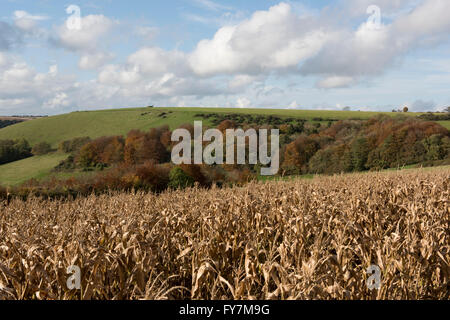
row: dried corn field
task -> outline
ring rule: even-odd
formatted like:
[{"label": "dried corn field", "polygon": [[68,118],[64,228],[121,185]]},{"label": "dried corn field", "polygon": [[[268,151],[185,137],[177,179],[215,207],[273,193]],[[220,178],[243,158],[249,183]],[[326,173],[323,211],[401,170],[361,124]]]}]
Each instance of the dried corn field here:
[{"label": "dried corn field", "polygon": [[[114,194],[67,201],[46,201],[34,198],[27,201],[13,200],[8,206],[0,204],[0,299],[7,299],[448,299],[450,290],[449,205],[450,168],[340,176],[283,182],[254,183],[242,188],[202,190],[192,189],[155,195],[151,194]],[[81,267],[81,290],[69,290],[67,286],[67,268],[72,265]],[[381,270],[381,286],[379,290],[368,290],[366,268],[376,264]]]}]

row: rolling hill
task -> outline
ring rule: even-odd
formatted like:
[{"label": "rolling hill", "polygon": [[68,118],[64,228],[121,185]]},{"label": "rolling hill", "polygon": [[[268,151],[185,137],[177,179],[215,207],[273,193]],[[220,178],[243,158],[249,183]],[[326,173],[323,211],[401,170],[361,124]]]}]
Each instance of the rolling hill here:
[{"label": "rolling hill", "polygon": [[[272,109],[242,109],[202,108],[135,108],[133,109],[123,109],[77,112],[27,121],[0,129],[0,140],[24,138],[32,145],[42,142],[49,142],[55,149],[60,142],[78,137],[88,136],[92,138],[115,135],[125,135],[132,129],[146,130],[163,125],[169,125],[173,129],[185,123],[191,123],[195,120],[202,120],[207,125],[212,125],[211,120],[198,116],[202,114],[240,114],[270,116],[275,116],[285,119],[291,118],[317,122],[333,120],[356,119],[368,119],[379,114],[375,112],[329,111],[290,110]],[[55,153],[44,156],[30,158],[0,166],[0,185],[16,185],[32,178],[39,179],[46,178],[52,175],[51,170],[68,155]],[[391,116],[398,116],[398,113],[382,113]],[[443,125],[450,129],[450,122],[443,123]],[[407,116],[417,116],[417,113],[408,113]]]},{"label": "rolling hill", "polygon": [[[260,115],[298,118],[311,121],[317,118],[342,120],[352,118],[367,119],[381,113],[371,112],[331,111],[286,110],[262,109],[237,109],[207,108],[137,108],[133,109],[123,109],[77,112],[33,120],[0,129],[0,140],[9,139],[26,138],[32,145],[42,142],[49,142],[54,148],[62,141],[85,136],[96,138],[101,136],[124,135],[133,129],[147,130],[151,128],[168,124],[172,129],[184,123],[191,123],[195,120],[203,120],[197,115],[210,113],[223,114],[243,114]],[[396,113],[383,113],[390,116],[396,116]],[[419,114],[409,113],[410,117]],[[207,120],[203,121],[209,124]]]}]

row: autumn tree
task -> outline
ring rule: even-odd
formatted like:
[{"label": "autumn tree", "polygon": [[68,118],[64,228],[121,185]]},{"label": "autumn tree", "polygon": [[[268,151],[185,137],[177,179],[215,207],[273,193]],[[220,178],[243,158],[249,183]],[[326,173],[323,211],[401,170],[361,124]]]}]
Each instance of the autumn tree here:
[{"label": "autumn tree", "polygon": [[156,129],[153,129],[146,133],[136,130],[130,131],[125,142],[124,155],[124,160],[127,165],[132,165],[141,164],[147,161],[152,161],[156,163],[163,163],[168,161],[170,156],[169,152],[166,147],[161,141],[162,141],[161,137],[165,131]]},{"label": "autumn tree", "polygon": [[307,165],[309,161],[320,148],[319,143],[315,140],[309,137],[304,136],[300,136],[293,142],[288,145],[285,150],[283,166],[285,168],[296,168],[300,172],[307,172]]}]

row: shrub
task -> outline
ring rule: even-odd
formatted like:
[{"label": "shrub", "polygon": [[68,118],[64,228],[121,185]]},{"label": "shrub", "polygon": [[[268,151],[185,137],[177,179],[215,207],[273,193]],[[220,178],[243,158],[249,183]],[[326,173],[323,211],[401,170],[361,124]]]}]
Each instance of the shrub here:
[{"label": "shrub", "polygon": [[80,165],[85,168],[90,167],[96,167],[98,164],[109,165],[122,162],[124,157],[124,139],[120,135],[115,137],[102,137],[92,141],[83,146],[78,153],[76,158],[76,162]]},{"label": "shrub", "polygon": [[136,176],[140,179],[141,185],[144,189],[149,190],[156,192],[161,192],[168,188],[169,182],[169,169],[161,165],[157,165],[151,162],[147,162],[142,165],[136,168]]},{"label": "shrub", "polygon": [[88,137],[79,137],[74,139],[61,142],[59,145],[58,149],[63,152],[66,153],[73,153],[77,152],[85,145],[91,141],[92,140]]},{"label": "shrub", "polygon": [[52,150],[51,146],[49,143],[45,142],[41,142],[34,146],[32,150],[32,154],[36,156],[45,155],[51,152]]},{"label": "shrub", "polygon": [[168,186],[173,189],[181,189],[189,187],[193,187],[195,183],[195,180],[185,172],[182,168],[177,166],[173,168],[170,172],[169,177],[169,184]]}]

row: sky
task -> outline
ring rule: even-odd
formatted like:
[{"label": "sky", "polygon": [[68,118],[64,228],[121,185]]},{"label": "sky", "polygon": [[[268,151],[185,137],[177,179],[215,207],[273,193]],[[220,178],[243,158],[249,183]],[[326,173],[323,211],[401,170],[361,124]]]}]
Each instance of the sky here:
[{"label": "sky", "polygon": [[153,106],[162,107],[216,107],[338,110],[349,107],[353,110],[389,111],[407,106],[413,111],[439,111],[450,105],[450,0],[313,0],[291,1],[247,0],[243,1],[185,0],[77,0],[0,0],[0,115],[52,115],[84,110]]}]

